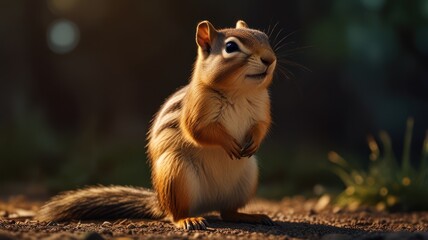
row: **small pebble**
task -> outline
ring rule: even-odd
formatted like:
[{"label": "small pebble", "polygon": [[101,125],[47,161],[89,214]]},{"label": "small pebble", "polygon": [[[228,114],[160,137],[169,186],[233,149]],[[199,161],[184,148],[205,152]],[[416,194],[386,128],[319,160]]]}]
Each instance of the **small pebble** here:
[{"label": "small pebble", "polygon": [[106,221],[102,223],[101,226],[102,227],[106,228],[110,228],[112,225],[113,224],[107,221]]}]

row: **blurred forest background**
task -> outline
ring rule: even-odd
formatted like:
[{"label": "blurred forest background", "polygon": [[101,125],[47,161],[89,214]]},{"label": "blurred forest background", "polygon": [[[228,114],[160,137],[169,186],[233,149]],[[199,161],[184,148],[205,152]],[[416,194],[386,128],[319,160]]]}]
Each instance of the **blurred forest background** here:
[{"label": "blurred forest background", "polygon": [[244,19],[251,27],[266,31],[276,26],[273,36],[279,39],[288,35],[285,46],[281,50],[281,56],[310,68],[311,72],[284,64],[295,76],[291,80],[278,73],[271,88],[274,124],[269,136],[258,153],[261,172],[259,194],[268,197],[279,197],[287,195],[319,193],[323,189],[344,187],[341,182],[330,170],[326,154],[332,149],[361,166],[367,165],[369,151],[366,140],[368,134],[376,134],[382,129],[390,133],[397,156],[401,154],[406,119],[412,115],[416,121],[411,154],[418,160],[428,120],[428,0],[324,0],[275,1],[269,0],[230,1],[226,0],[207,1],[185,0],[181,1],[95,0],[5,0],[0,2],[0,191],[2,195],[22,193],[36,196],[92,184],[116,184],[150,186],[149,168],[146,162],[145,135],[151,118],[168,95],[188,81],[196,54],[196,46],[194,38],[196,23],[208,19],[218,28],[233,27],[238,19]]}]

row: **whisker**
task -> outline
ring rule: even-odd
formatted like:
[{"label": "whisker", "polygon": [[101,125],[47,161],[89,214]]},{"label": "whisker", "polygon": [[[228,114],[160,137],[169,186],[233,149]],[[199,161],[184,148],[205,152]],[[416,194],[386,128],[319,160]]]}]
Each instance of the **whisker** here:
[{"label": "whisker", "polygon": [[287,38],[291,36],[301,30],[295,30],[291,32],[284,37]]},{"label": "whisker", "polygon": [[288,80],[289,79],[296,77],[295,76],[295,75],[285,67],[281,65],[279,65],[278,70],[284,74]]},{"label": "whisker", "polygon": [[[280,65],[277,66],[279,66],[278,70],[286,77],[284,78],[291,80],[291,81],[297,90],[299,94],[299,96],[303,97],[303,93],[296,80],[295,76],[291,71],[287,70],[284,66]],[[290,73],[291,77],[289,75]]]},{"label": "whisker", "polygon": [[300,30],[296,30],[292,32],[283,37],[279,42],[274,45],[274,49],[283,41],[294,34],[298,32]]},{"label": "whisker", "polygon": [[295,79],[296,76],[295,75],[291,70],[289,70],[284,66],[283,65],[283,69],[292,76],[292,79]]},{"label": "whisker", "polygon": [[282,48],[285,46],[293,44],[295,44],[295,42],[293,41],[291,42],[286,42],[282,44],[275,48],[274,49],[273,51],[276,53],[277,52]]},{"label": "whisker", "polygon": [[299,67],[309,72],[312,72],[312,70],[305,66],[296,62],[286,59],[280,59],[278,60],[280,63],[284,63],[292,66]]},{"label": "whisker", "polygon": [[269,40],[271,37],[271,36],[275,30],[275,29],[279,23],[278,21],[273,27],[270,33],[268,35],[267,33]]},{"label": "whisker", "polygon": [[[265,31],[266,35],[268,35],[269,38],[270,36],[270,32],[272,29],[271,30],[272,24],[273,19],[271,18],[269,22],[268,28],[266,32]],[[277,23],[279,23],[278,21]]]},{"label": "whisker", "polygon": [[276,52],[278,50],[277,47],[280,46],[281,43],[285,40],[286,40],[288,35],[283,37],[273,46],[274,51]]},{"label": "whisker", "polygon": [[276,35],[273,41],[272,42],[275,47],[277,45],[275,43],[278,37],[281,33],[283,30],[284,29],[280,29]]},{"label": "whisker", "polygon": [[290,76],[288,76],[287,72],[286,72],[282,69],[278,68],[279,72],[286,78],[284,79],[290,79]]}]

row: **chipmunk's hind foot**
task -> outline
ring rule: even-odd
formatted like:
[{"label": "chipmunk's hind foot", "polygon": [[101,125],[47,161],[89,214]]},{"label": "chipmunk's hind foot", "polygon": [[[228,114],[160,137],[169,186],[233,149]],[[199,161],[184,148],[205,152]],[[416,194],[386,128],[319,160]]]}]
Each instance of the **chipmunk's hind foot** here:
[{"label": "chipmunk's hind foot", "polygon": [[183,229],[188,230],[206,230],[208,225],[208,224],[205,218],[201,217],[188,217],[190,218],[186,218],[178,220],[175,223],[176,226]]}]

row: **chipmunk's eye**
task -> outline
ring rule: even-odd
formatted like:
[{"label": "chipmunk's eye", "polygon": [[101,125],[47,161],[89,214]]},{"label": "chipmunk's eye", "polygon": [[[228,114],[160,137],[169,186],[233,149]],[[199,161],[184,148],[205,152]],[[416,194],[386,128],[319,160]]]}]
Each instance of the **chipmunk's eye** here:
[{"label": "chipmunk's eye", "polygon": [[238,45],[233,41],[230,41],[226,43],[225,51],[228,53],[230,53],[235,52],[240,50]]}]

